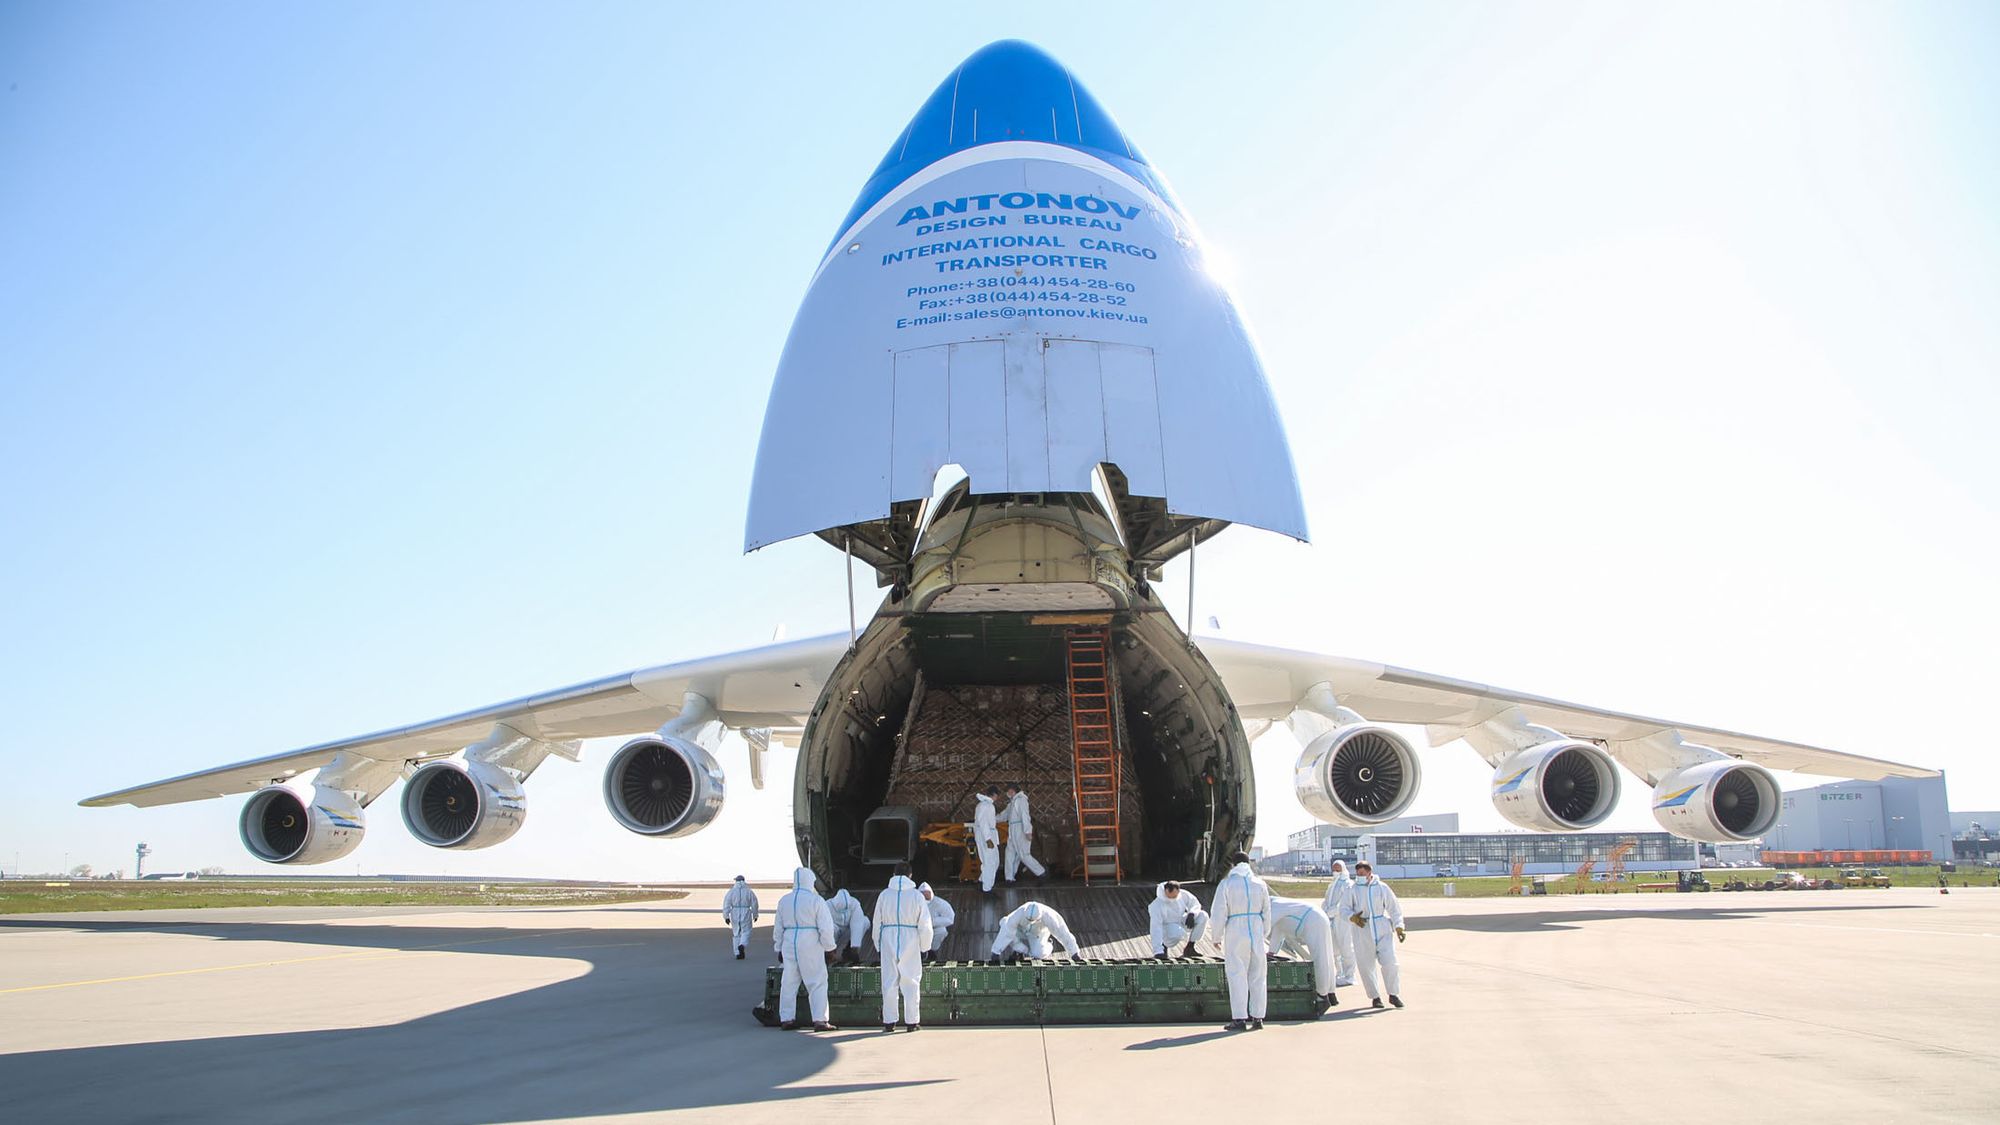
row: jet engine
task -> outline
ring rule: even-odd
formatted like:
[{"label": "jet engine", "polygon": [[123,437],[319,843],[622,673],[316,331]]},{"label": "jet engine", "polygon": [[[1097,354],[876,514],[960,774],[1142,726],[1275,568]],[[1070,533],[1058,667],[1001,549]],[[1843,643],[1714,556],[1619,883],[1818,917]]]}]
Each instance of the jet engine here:
[{"label": "jet engine", "polygon": [[1682,837],[1710,843],[1734,843],[1762,836],[1774,825],[1780,811],[1780,788],[1769,770],[1744,762],[1725,759],[1705,762],[1669,773],[1659,783],[1652,796],[1653,815],[1664,828]]},{"label": "jet engine", "polygon": [[1518,827],[1547,831],[1567,831],[1591,828],[1606,819],[1615,808],[1620,794],[1619,772],[1610,757],[1595,744],[1571,739],[1544,742],[1515,753],[1500,763],[1491,782],[1491,799],[1501,815]]},{"label": "jet engine", "polygon": [[340,859],[358,847],[364,835],[365,819],[361,804],[345,791],[315,786],[308,801],[292,788],[274,784],[256,792],[246,805],[239,821],[241,838],[247,849],[258,859],[272,864],[318,864]]},{"label": "jet engine", "polygon": [[1417,794],[1420,782],[1420,763],[1409,741],[1387,728],[1361,721],[1337,727],[1314,738],[1303,751],[1295,768],[1295,789],[1300,805],[1323,821],[1348,827],[1369,827],[1389,821],[1405,811]]},{"label": "jet engine", "polygon": [[402,804],[403,818],[410,832],[421,842],[433,847],[470,850],[488,847],[508,839],[517,832],[525,821],[525,800],[521,784],[512,773],[487,761],[439,760],[418,768],[405,783]]},{"label": "jet engine", "polygon": [[723,807],[725,791],[723,772],[712,756],[699,745],[675,736],[650,735],[626,743],[612,758],[605,772],[604,795],[611,814],[624,827],[642,835],[669,838],[691,835],[708,826]]}]

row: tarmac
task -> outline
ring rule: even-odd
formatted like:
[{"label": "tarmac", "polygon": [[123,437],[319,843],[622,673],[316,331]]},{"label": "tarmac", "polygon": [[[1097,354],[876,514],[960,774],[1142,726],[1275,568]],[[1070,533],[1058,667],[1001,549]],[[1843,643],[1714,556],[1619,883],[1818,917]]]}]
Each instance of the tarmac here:
[{"label": "tarmac", "polygon": [[751,1020],[769,961],[769,928],[759,926],[751,960],[732,959],[715,890],[674,902],[586,908],[259,908],[0,917],[0,1120],[12,1122],[511,1122],[666,1118],[752,1122],[1116,1121],[1254,1115],[1262,1120],[1535,1121],[1995,1121],[2000,1109],[2000,889],[1954,889],[1951,895],[1912,890],[1408,901],[1402,1011],[1366,1011],[1361,988],[1341,990],[1341,1007],[1318,1020],[1232,1034],[1210,1024],[986,1029],[938,1027],[886,1036],[876,1026],[815,1035],[765,1029]]}]

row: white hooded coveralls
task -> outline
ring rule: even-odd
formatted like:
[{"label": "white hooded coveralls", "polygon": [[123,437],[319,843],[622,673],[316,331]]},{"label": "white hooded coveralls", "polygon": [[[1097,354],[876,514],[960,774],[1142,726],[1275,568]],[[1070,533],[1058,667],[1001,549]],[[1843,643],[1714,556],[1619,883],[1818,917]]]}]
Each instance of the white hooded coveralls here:
[{"label": "white hooded coveralls", "polygon": [[981,886],[983,892],[991,892],[1000,867],[996,813],[991,797],[983,793],[976,795],[974,819],[973,838],[981,866]]},{"label": "white hooded coveralls", "polygon": [[731,925],[733,950],[747,947],[752,928],[760,913],[760,905],[757,896],[740,875],[724,897],[722,908],[723,918]]},{"label": "white hooded coveralls", "polygon": [[1333,878],[1323,899],[1322,908],[1332,928],[1337,952],[1337,985],[1344,987],[1354,985],[1355,963],[1354,940],[1358,930],[1342,923],[1352,912],[1352,908],[1346,904],[1354,879],[1343,870]]},{"label": "white hooded coveralls", "polygon": [[827,901],[835,929],[836,951],[851,949],[858,953],[862,948],[868,929],[869,920],[862,904],[843,888]]},{"label": "white hooded coveralls", "polygon": [[1036,959],[1045,959],[1051,956],[1053,949],[1051,938],[1060,943],[1072,958],[1080,957],[1079,945],[1059,913],[1046,905],[1032,901],[1022,905],[1004,917],[991,950],[991,956],[1002,956],[1010,952],[1017,952]]},{"label": "white hooded coveralls", "polygon": [[1028,796],[1025,792],[1017,792],[1007,801],[1006,818],[1009,829],[1005,846],[1005,880],[1014,882],[1020,868],[1024,864],[1038,879],[1046,874],[1046,868],[1030,854],[1033,844],[1033,827]]},{"label": "white hooded coveralls", "polygon": [[1316,990],[1321,996],[1332,993],[1338,984],[1334,936],[1328,917],[1321,908],[1310,903],[1273,895],[1271,899],[1272,919],[1271,940],[1276,950],[1302,960],[1309,959],[1314,963]]},{"label": "white hooded coveralls", "polygon": [[930,910],[909,877],[899,875],[891,878],[886,888],[876,900],[873,912],[872,938],[880,954],[883,1022],[886,1026],[898,1022],[897,1005],[900,996],[903,1021],[915,1026],[920,1023],[920,986],[922,970],[922,954],[931,941],[932,929]]},{"label": "white hooded coveralls", "polygon": [[829,1020],[826,953],[836,948],[834,925],[827,902],[814,891],[814,876],[810,868],[800,867],[795,870],[792,891],[780,898],[774,913],[774,948],[782,960],[778,1015],[782,1023],[796,1018],[797,992],[802,983],[807,990],[811,1017],[816,1023]]},{"label": "white hooded coveralls", "polygon": [[1270,894],[1268,888],[1247,863],[1237,863],[1218,884],[1214,899],[1214,914],[1222,928],[1221,938],[1233,1020],[1264,1017],[1267,1009],[1267,944],[1271,921]]},{"label": "white hooded coveralls", "polygon": [[[1376,979],[1376,971],[1379,963],[1382,988],[1391,996],[1400,996],[1400,975],[1397,957],[1396,931],[1405,925],[1400,905],[1393,891],[1377,877],[1371,876],[1365,880],[1357,879],[1347,896],[1348,917],[1340,923],[1351,927],[1356,935],[1355,945],[1357,972],[1369,998],[1373,1001],[1381,996]],[[1354,927],[1351,918],[1358,913],[1364,921],[1362,927]]]},{"label": "white hooded coveralls", "polygon": [[[1156,884],[1156,897],[1149,906],[1151,943],[1154,954],[1177,953],[1186,943],[1199,941],[1206,930],[1210,917],[1193,893],[1185,886],[1180,887],[1170,900],[1166,895],[1166,884]],[[1191,926],[1187,920],[1191,914],[1193,918]]]},{"label": "white hooded coveralls", "polygon": [[941,948],[948,935],[950,927],[955,923],[955,910],[950,904],[937,895],[929,883],[923,883],[918,886],[919,893],[930,893],[926,903],[931,918],[932,928],[932,936],[926,947],[926,952],[934,952]]}]

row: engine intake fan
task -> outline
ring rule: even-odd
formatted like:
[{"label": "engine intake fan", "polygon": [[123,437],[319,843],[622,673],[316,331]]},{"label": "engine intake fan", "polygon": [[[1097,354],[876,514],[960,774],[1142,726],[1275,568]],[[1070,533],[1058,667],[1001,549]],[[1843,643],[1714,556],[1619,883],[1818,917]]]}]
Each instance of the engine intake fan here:
[{"label": "engine intake fan", "polygon": [[710,754],[696,744],[674,737],[648,736],[630,741],[613,756],[605,772],[604,797],[611,814],[624,828],[642,835],[669,838],[691,835],[708,826],[723,807],[725,791],[723,772]]},{"label": "engine intake fan", "polygon": [[1306,747],[1295,768],[1295,789],[1301,805],[1323,821],[1350,827],[1368,827],[1384,823],[1405,812],[1416,796],[1421,780],[1421,765],[1410,743],[1391,729],[1373,724],[1360,723],[1339,727],[1317,737]]},{"label": "engine intake fan", "polygon": [[446,760],[429,763],[417,769],[406,783],[401,807],[407,828],[421,842],[432,847],[466,850],[488,847],[509,839],[525,822],[525,798],[519,781],[504,769],[483,761]]}]

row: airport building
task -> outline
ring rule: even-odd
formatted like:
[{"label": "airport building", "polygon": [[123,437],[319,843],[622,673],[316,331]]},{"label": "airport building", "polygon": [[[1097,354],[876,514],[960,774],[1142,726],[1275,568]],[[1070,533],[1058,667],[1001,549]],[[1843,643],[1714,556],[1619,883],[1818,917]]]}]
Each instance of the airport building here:
[{"label": "airport building", "polygon": [[1460,827],[1457,813],[1444,813],[1395,819],[1375,828],[1361,830],[1325,824],[1316,824],[1307,829],[1287,835],[1287,851],[1270,857],[1259,864],[1258,871],[1269,874],[1325,874],[1334,858],[1352,862],[1358,854],[1358,843],[1363,835],[1374,833],[1456,833]]},{"label": "airport building", "polygon": [[1793,852],[1827,850],[1925,850],[1941,856],[1951,855],[1954,826],[1947,805],[1945,778],[1941,775],[1933,778],[1887,778],[1880,781],[1844,781],[1784,793],[1778,822],[1764,836],[1764,847],[1770,851]]},{"label": "airport building", "polygon": [[1586,862],[1594,862],[1599,873],[1608,870],[1613,852],[1622,841],[1633,843],[1621,860],[1626,871],[1673,871],[1694,869],[1698,864],[1697,844],[1665,832],[1597,832],[1565,833],[1376,833],[1359,838],[1357,856],[1370,862],[1383,879],[1511,874],[1514,859],[1522,859],[1524,875],[1571,874]]}]

